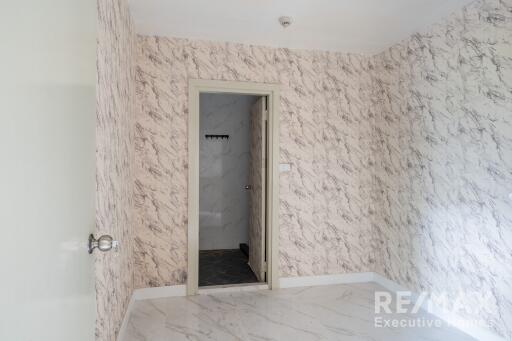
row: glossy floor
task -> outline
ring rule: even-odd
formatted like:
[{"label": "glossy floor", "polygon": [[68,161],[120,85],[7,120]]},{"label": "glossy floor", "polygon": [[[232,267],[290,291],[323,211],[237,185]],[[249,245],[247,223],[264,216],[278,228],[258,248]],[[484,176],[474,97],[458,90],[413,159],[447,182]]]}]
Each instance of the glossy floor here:
[{"label": "glossy floor", "polygon": [[213,340],[225,341],[230,340],[333,340],[398,341],[429,340],[469,341],[474,339],[451,327],[444,325],[440,327],[425,327],[427,321],[435,321],[435,317],[422,311],[414,315],[379,315],[387,319],[395,318],[410,321],[423,320],[423,327],[396,328],[390,327],[375,327],[374,300],[374,291],[386,291],[372,282],[363,284],[338,285],[283,289],[271,291],[267,290],[248,292],[239,292],[137,301],[130,317],[124,341]]}]

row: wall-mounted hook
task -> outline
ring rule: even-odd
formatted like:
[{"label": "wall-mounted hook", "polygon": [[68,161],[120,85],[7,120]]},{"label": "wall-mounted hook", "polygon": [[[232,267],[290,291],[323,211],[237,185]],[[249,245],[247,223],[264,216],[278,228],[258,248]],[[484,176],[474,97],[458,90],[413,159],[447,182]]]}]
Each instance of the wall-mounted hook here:
[{"label": "wall-mounted hook", "polygon": [[229,139],[229,135],[220,135],[206,134],[205,137],[207,139]]}]

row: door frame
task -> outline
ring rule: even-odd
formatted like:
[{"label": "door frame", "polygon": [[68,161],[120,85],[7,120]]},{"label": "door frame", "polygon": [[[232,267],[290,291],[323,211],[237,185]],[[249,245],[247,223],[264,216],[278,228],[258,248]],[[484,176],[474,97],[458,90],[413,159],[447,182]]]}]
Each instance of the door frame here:
[{"label": "door frame", "polygon": [[187,295],[196,295],[198,291],[199,249],[199,128],[200,118],[199,105],[201,93],[220,93],[264,96],[268,97],[268,147],[267,194],[266,208],[267,212],[267,219],[266,223],[267,229],[267,282],[270,289],[275,289],[279,287],[278,256],[279,229],[278,222],[279,192],[279,106],[280,100],[279,85],[273,84],[246,82],[189,79],[189,112],[188,135],[188,254]]}]

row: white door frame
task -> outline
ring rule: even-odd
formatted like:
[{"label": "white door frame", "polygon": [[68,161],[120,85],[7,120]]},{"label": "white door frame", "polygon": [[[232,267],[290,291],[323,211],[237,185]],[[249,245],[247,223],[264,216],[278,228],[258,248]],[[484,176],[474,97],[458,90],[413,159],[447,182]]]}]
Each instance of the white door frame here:
[{"label": "white door frame", "polygon": [[267,214],[267,282],[270,289],[278,288],[279,284],[278,259],[278,243],[279,237],[278,216],[279,192],[279,85],[245,82],[190,79],[189,84],[189,110],[188,143],[189,166],[188,175],[188,260],[187,295],[194,295],[198,293],[199,250],[199,125],[200,121],[199,104],[200,93],[222,93],[267,96],[269,117],[268,122],[268,140],[269,148],[268,163],[267,200],[266,204]]}]

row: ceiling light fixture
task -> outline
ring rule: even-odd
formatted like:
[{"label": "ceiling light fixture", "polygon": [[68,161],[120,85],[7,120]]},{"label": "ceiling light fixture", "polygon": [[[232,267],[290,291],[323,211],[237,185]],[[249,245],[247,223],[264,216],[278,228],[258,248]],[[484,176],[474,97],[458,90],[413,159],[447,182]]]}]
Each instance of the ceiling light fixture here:
[{"label": "ceiling light fixture", "polygon": [[286,28],[292,24],[293,20],[291,17],[286,16],[282,16],[280,17],[279,18],[279,23],[285,28]]}]

